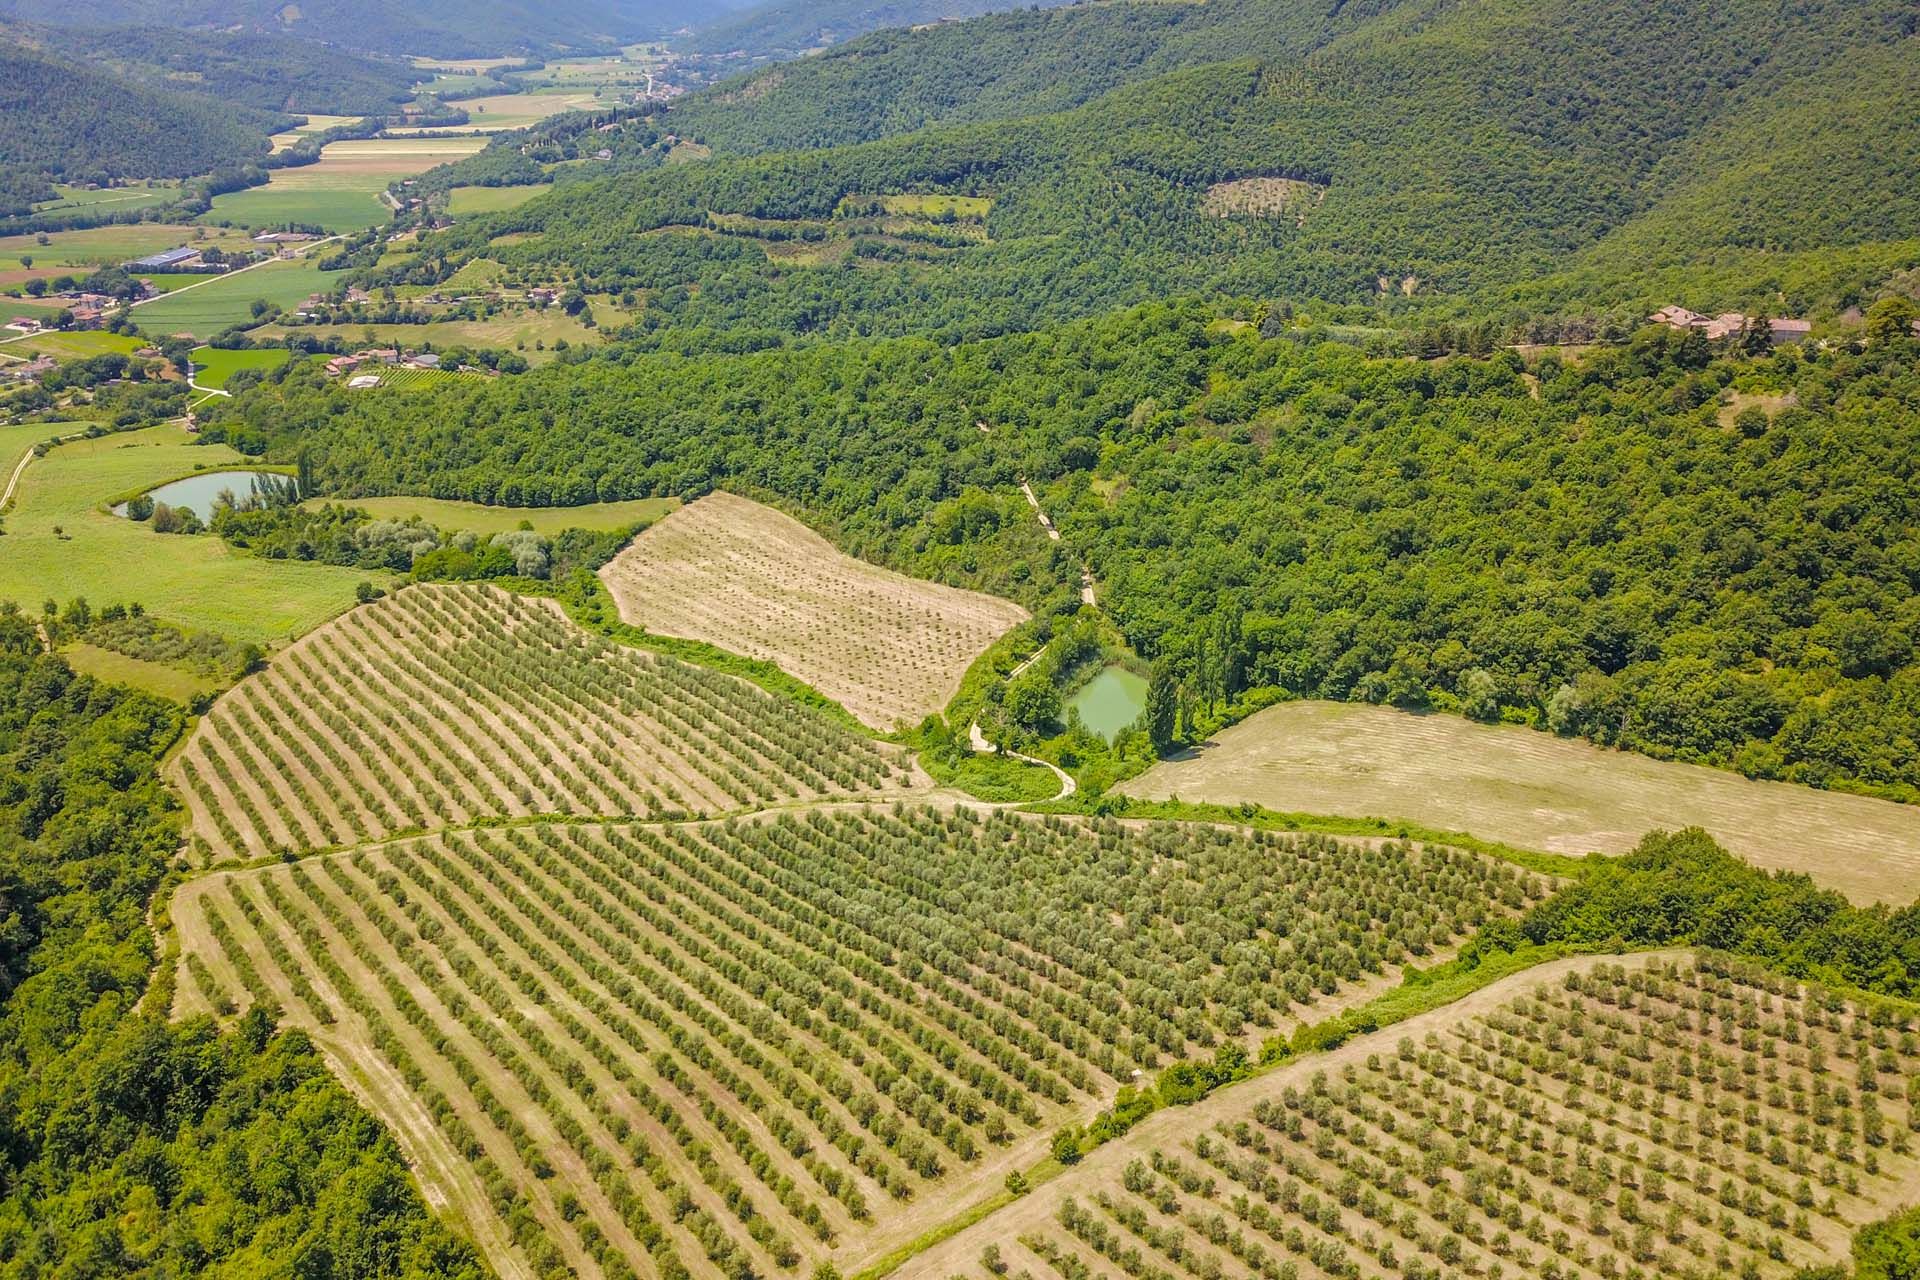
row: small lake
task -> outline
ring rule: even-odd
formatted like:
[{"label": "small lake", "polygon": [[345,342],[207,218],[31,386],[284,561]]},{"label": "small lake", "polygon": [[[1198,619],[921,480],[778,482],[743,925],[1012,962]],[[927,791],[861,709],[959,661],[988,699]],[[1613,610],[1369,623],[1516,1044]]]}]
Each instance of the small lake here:
[{"label": "small lake", "polygon": [[1068,707],[1076,711],[1088,729],[1109,742],[1121,731],[1133,724],[1145,710],[1148,684],[1146,679],[1119,665],[1109,665],[1068,700]]},{"label": "small lake", "polygon": [[[291,478],[275,473],[248,471],[223,470],[202,473],[171,482],[148,491],[146,495],[156,503],[191,510],[204,521],[210,518],[217,498],[224,491],[230,491],[238,501],[251,495],[256,477],[267,476],[283,481]],[[125,515],[127,507],[124,503],[112,508],[116,514]]]}]

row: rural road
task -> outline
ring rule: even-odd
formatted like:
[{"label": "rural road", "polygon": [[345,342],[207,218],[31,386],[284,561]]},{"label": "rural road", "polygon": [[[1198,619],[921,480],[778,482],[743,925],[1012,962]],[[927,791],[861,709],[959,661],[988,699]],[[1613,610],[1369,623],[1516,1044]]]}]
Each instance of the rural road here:
[{"label": "rural road", "polygon": [[[1065,770],[1046,760],[1016,752],[1008,751],[1008,755],[1016,759],[1041,766],[1053,772],[1062,784],[1062,790],[1050,799],[1056,802],[1070,797],[1077,791],[1077,783]],[[977,721],[969,726],[970,744],[977,753],[991,753],[996,749],[985,737]],[[998,805],[990,807],[1013,807],[1010,805]]]},{"label": "rural road", "polygon": [[[1051,541],[1061,542],[1061,535],[1051,518],[1042,508],[1029,482],[1023,479],[1020,486],[1027,500],[1032,507]],[[1084,563],[1081,568],[1081,598],[1084,605],[1097,607],[1095,584],[1089,568]],[[986,424],[979,424],[983,432],[987,430]]]},{"label": "rural road", "polygon": [[[275,256],[232,271],[208,276],[205,280],[171,291],[135,301],[129,304],[130,309],[139,307],[168,298],[176,297],[187,292],[204,287],[209,284],[230,279],[242,274],[290,260]],[[320,246],[343,239],[342,235],[335,235],[308,244],[303,252],[291,261],[303,259]]]},{"label": "rural road", "polygon": [[[21,458],[10,475],[4,492],[0,492],[0,512],[4,512],[9,506],[24,472],[37,455],[36,451],[39,447],[39,443],[29,448]],[[52,444],[79,438],[79,433],[56,437],[40,443]]]}]

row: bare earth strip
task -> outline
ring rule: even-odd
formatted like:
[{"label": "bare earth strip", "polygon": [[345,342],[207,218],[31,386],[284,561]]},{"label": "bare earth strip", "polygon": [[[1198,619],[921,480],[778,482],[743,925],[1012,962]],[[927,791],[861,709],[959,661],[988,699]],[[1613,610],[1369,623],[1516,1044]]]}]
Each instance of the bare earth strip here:
[{"label": "bare earth strip", "polygon": [[863,722],[887,731],[941,709],[950,700],[971,661],[994,640],[1029,616],[1017,605],[997,598],[909,578],[846,556],[798,521],[761,504],[718,492],[688,505],[655,524],[601,571],[626,621],[660,634],[703,641],[727,650],[770,661],[838,701]]},{"label": "bare earth strip", "polygon": [[1254,803],[1279,811],[1402,819],[1528,847],[1571,854],[1625,852],[1648,830],[1702,826],[1732,852],[1761,867],[1805,872],[1857,902],[1910,901],[1920,892],[1920,807],[1779,783],[1751,781],[1727,771],[1650,759],[1518,727],[1479,725],[1449,714],[1420,716],[1372,706],[1301,701],[1266,709],[1183,757],[1163,763],[1120,789],[1135,797],[1226,804]]}]

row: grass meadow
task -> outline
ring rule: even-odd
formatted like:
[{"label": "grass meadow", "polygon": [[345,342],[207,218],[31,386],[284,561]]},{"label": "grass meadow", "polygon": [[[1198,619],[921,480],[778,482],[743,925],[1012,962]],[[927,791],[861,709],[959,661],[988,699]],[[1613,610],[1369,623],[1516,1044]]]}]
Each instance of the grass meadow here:
[{"label": "grass meadow", "polygon": [[484,144],[484,139],[467,137],[403,137],[336,142],[326,147],[318,163],[275,171],[267,185],[217,196],[204,221],[258,228],[297,224],[322,227],[331,232],[353,231],[388,221],[389,210],[380,197],[390,183],[473,153]]},{"label": "grass meadow", "polygon": [[180,427],[169,425],[63,444],[29,465],[5,522],[6,535],[0,539],[0,597],[36,609],[45,598],[65,602],[82,595],[96,606],[138,600],[157,618],[236,639],[274,645],[304,633],[354,603],[354,584],[371,576],[363,571],[253,557],[209,536],[164,535],[108,511],[107,500],[190,474],[239,462],[242,456],[221,446],[200,446]]},{"label": "grass meadow", "polygon": [[140,327],[153,334],[187,333],[204,339],[250,317],[251,302],[260,298],[290,310],[299,307],[309,295],[332,287],[333,277],[322,272],[309,258],[275,262],[247,272],[234,274],[197,288],[176,292],[136,308],[132,314]]},{"label": "grass meadow", "polygon": [[192,359],[196,368],[195,381],[201,386],[217,389],[224,388],[233,374],[245,369],[272,370],[287,362],[291,353],[281,348],[266,348],[246,350],[225,350],[203,347],[192,351]]}]

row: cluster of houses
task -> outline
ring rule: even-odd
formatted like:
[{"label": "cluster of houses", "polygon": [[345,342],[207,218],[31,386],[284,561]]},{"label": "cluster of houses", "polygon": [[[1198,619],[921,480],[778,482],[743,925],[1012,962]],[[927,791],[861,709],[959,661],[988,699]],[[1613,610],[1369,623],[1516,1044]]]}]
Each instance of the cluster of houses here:
[{"label": "cluster of houses", "polygon": [[[84,330],[97,329],[104,325],[108,311],[117,303],[112,296],[87,291],[71,290],[48,295],[45,300],[56,303],[72,315],[72,328]],[[52,327],[46,320],[31,316],[15,316],[6,323],[5,329],[22,334],[37,334]]]},{"label": "cluster of houses", "polygon": [[[1721,341],[1744,336],[1756,322],[1754,318],[1735,312],[1706,316],[1677,305],[1669,305],[1653,313],[1649,320],[1679,330],[1700,330],[1709,341]],[[1810,335],[1811,322],[1803,319],[1775,318],[1767,321],[1771,343],[1776,346],[1804,343]]]},{"label": "cluster of houses", "polygon": [[0,367],[0,379],[22,382],[36,381],[56,367],[56,361],[50,356],[41,355],[31,360]]},{"label": "cluster of houses", "polygon": [[425,370],[436,370],[442,367],[441,356],[432,352],[404,353],[396,348],[371,348],[330,358],[324,367],[329,376],[336,377],[351,375],[348,385],[350,389],[365,389],[381,385],[380,374],[360,371],[373,367],[401,367]]}]

